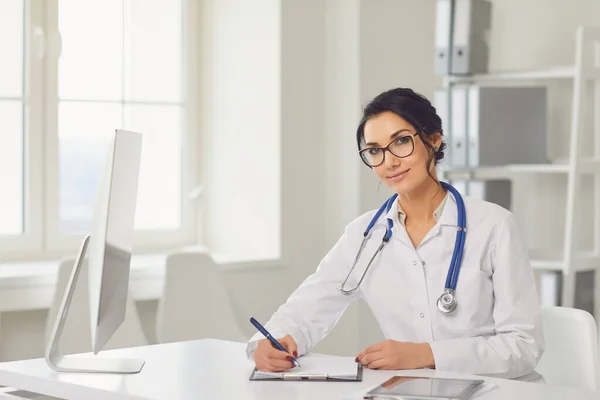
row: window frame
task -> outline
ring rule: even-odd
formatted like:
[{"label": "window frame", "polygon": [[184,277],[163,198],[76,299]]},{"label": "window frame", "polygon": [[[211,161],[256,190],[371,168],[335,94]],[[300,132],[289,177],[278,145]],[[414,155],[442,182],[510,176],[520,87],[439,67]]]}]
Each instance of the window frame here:
[{"label": "window frame", "polygon": [[[24,234],[0,237],[0,260],[23,260],[55,258],[76,254],[85,234],[64,234],[59,231],[58,176],[58,62],[61,50],[61,40],[58,28],[58,0],[24,0],[25,5],[24,32],[25,61],[24,66],[24,96],[26,114],[24,120]],[[198,51],[197,42],[198,0],[182,0],[182,9],[183,97],[181,103],[183,107],[181,146],[181,228],[174,230],[136,231],[134,235],[134,252],[146,253],[166,250],[197,243],[197,202],[189,198],[188,194],[199,185],[196,154],[197,132],[196,112],[197,108],[197,76],[196,59]]]},{"label": "window frame", "polygon": [[43,103],[42,92],[44,47],[41,38],[42,31],[34,29],[41,22],[43,14],[43,2],[39,0],[23,0],[23,76],[21,100],[23,105],[23,124],[22,128],[23,152],[23,233],[16,235],[0,235],[0,259],[20,257],[29,257],[43,248],[43,205],[44,191],[42,175],[43,167],[43,141],[42,122],[40,118],[35,118],[36,115],[42,115]]}]

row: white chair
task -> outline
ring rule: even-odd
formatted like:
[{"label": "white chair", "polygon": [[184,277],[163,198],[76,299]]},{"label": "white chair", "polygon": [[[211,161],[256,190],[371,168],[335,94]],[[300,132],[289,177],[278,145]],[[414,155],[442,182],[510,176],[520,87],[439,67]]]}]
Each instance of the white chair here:
[{"label": "white chair", "polygon": [[[84,261],[60,341],[60,351],[64,354],[72,354],[92,351],[88,290],[88,274],[87,261]],[[104,347],[103,350],[131,347],[148,344],[135,305],[129,295],[128,298],[126,312],[124,321]],[[55,293],[48,316],[45,333],[45,346],[47,344],[67,286],[71,275],[74,263],[74,259],[65,259],[60,263]]]},{"label": "white chair", "polygon": [[579,387],[593,390],[597,390],[600,384],[600,367],[597,328],[596,322],[593,316],[586,311],[578,309],[564,307],[544,306],[542,310],[543,327],[545,339],[545,351],[536,369],[538,373],[542,374],[547,384]]},{"label": "white chair", "polygon": [[189,340],[203,338],[211,338],[236,341],[245,341],[250,338],[240,329],[234,313],[231,300],[218,267],[208,254],[197,252],[181,252],[168,255],[166,263],[165,283],[162,296],[158,303],[156,334],[159,343]]}]

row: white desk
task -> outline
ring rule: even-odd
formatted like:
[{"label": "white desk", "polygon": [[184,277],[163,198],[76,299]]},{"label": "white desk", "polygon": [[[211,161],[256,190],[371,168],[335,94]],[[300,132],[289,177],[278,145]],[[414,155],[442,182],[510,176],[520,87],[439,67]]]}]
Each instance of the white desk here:
[{"label": "white desk", "polygon": [[[468,377],[472,376],[428,370],[412,371],[376,371],[365,369],[362,382],[335,383],[331,382],[252,382],[248,379],[254,365],[245,359],[245,344],[213,340],[199,340],[108,351],[106,355],[142,358],[147,362],[141,373],[133,375],[114,375],[57,373],[49,369],[43,359],[0,363],[0,384],[28,391],[61,398],[94,400],[149,399],[181,400],[186,399],[284,399],[288,400],[297,399],[360,399],[362,393],[397,374],[429,374],[442,377]],[[542,383],[531,383],[490,378],[484,378],[487,384],[476,398],[484,400],[527,399],[553,400],[574,399],[583,400],[600,398],[600,393],[571,388],[550,386]]]}]

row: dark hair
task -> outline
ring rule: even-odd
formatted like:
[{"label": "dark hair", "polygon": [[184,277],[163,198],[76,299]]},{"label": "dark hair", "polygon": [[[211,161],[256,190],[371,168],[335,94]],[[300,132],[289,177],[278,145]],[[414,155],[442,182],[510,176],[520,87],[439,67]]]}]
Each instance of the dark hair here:
[{"label": "dark hair", "polygon": [[357,143],[359,152],[364,144],[364,127],[369,119],[382,113],[388,111],[392,112],[404,119],[413,126],[425,145],[433,152],[427,164],[428,168],[431,162],[435,160],[435,166],[444,156],[444,150],[447,145],[443,141],[436,152],[429,140],[436,132],[443,136],[442,122],[441,118],[437,115],[435,107],[423,95],[419,94],[408,88],[395,88],[382,93],[377,96],[366,105],[363,110],[363,114],[357,130]]}]

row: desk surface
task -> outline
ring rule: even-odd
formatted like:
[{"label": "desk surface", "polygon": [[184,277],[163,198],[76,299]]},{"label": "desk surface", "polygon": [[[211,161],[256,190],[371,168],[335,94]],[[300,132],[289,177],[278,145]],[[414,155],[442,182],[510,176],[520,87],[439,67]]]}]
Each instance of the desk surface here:
[{"label": "desk surface", "polygon": [[[474,376],[430,370],[408,371],[377,371],[365,369],[362,382],[335,383],[331,382],[252,382],[248,380],[254,364],[245,359],[245,344],[207,339],[202,340],[155,345],[108,351],[100,354],[104,356],[133,357],[145,359],[146,363],[140,374],[126,375],[59,373],[50,370],[43,359],[39,359],[0,363],[0,385],[11,387],[61,398],[95,400],[131,399],[148,400],[165,399],[174,400],[198,398],[215,399],[251,399],[255,400],[274,399],[361,399],[361,394],[378,385],[393,375],[410,375],[425,374],[442,377],[470,377]],[[532,383],[484,377],[486,384],[475,398],[484,400],[527,399],[599,399],[598,393],[572,388],[551,386],[541,383]]]}]

